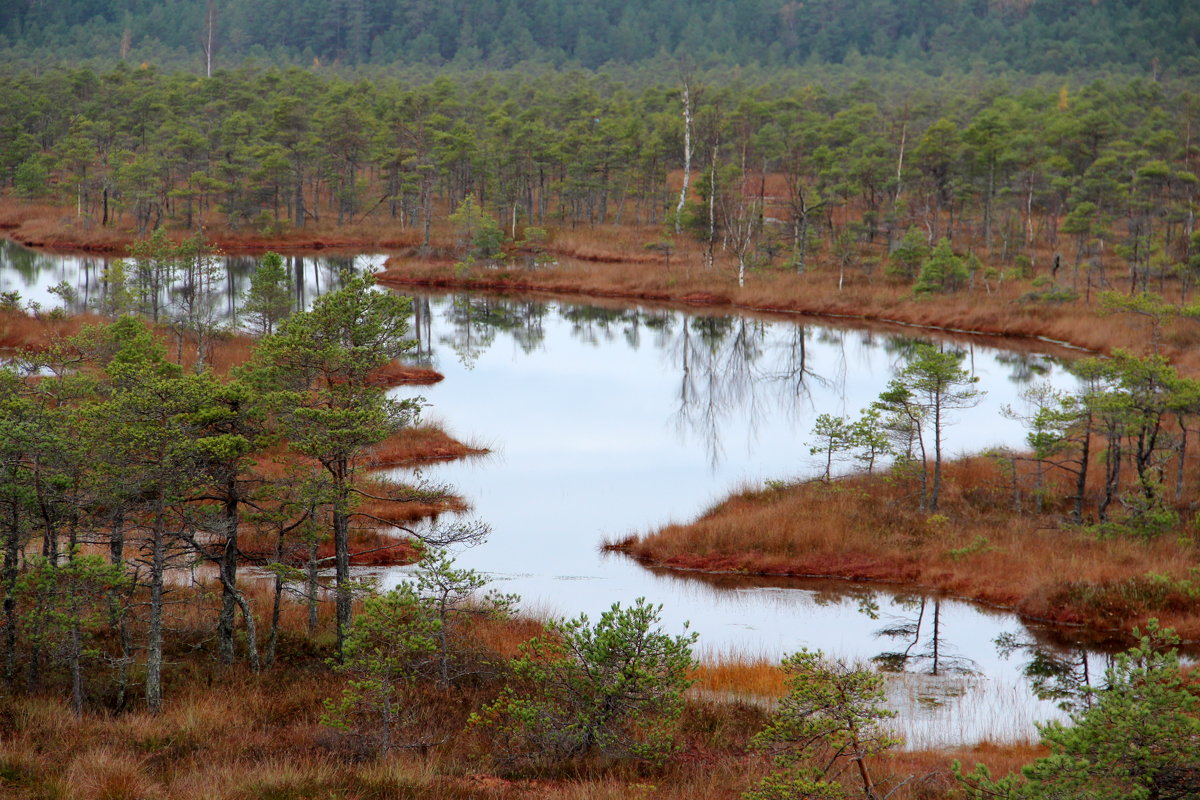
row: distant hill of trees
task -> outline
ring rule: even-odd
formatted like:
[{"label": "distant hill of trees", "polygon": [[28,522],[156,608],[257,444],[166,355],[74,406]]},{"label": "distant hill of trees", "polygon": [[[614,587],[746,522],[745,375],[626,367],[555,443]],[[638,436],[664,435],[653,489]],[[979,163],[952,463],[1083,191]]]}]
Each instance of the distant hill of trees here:
[{"label": "distant hill of trees", "polygon": [[249,56],[292,63],[413,64],[506,67],[528,61],[593,68],[612,63],[634,64],[663,56],[709,62],[786,66],[853,61],[859,57],[877,57],[919,64],[926,70],[967,67],[977,63],[1025,72],[1068,72],[1118,66],[1186,74],[1200,74],[1200,4],[1172,0],[736,0],[325,0],[7,0],[0,11],[0,54],[9,59],[69,60],[133,58],[161,63],[200,62],[211,20],[216,62],[229,66]]}]

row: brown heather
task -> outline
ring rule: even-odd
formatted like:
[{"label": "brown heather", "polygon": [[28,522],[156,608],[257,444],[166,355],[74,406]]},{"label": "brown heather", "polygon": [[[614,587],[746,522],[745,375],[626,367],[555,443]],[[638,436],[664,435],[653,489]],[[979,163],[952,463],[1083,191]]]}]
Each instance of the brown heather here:
[{"label": "brown heather", "polygon": [[449,435],[440,427],[428,423],[406,428],[400,433],[370,448],[365,457],[366,462],[372,469],[383,469],[399,466],[409,466],[427,462],[448,460],[487,454],[487,449],[462,443]]},{"label": "brown heather", "polygon": [[[441,746],[376,762],[319,723],[322,699],[339,693],[343,680],[328,669],[332,635],[307,636],[307,608],[286,602],[277,665],[260,675],[217,664],[211,630],[220,594],[213,585],[176,590],[170,623],[179,634],[169,654],[165,713],[90,711],[77,721],[59,696],[0,696],[0,794],[17,798],[250,800],[260,798],[484,798],[732,800],[759,779],[768,765],[747,749],[750,736],[762,727],[768,703],[782,691],[779,673],[755,655],[724,653],[703,657],[683,719],[684,749],[659,772],[587,763],[566,774],[518,780],[483,773],[469,736],[455,736]],[[875,475],[736,494],[689,525],[677,525],[618,545],[639,557],[674,568],[811,575],[898,582],[1014,608],[1029,616],[1124,630],[1154,615],[1190,639],[1200,637],[1200,615],[1184,588],[1197,561],[1191,536],[1165,535],[1151,541],[1104,537],[1064,527],[1064,505],[1056,500],[1044,511],[1013,511],[1007,480],[990,460],[975,457],[947,465],[941,516],[917,513],[913,483],[899,475]],[[1031,277],[1010,277],[932,300],[913,298],[910,286],[885,276],[880,246],[864,247],[842,277],[825,252],[814,252],[805,276],[775,268],[753,269],[740,289],[728,255],[719,253],[717,270],[702,270],[700,246],[677,236],[671,254],[645,246],[663,239],[660,227],[604,227],[552,232],[544,247],[555,265],[459,269],[446,227],[436,227],[433,253],[420,257],[417,234],[368,219],[347,227],[318,226],[273,236],[208,227],[210,239],[227,252],[376,247],[398,251],[380,278],[391,285],[533,292],[844,318],[867,324],[916,326],[1010,337],[1041,349],[1040,336],[1102,353],[1120,347],[1146,351],[1149,329],[1133,319],[1099,315],[1094,297],[1052,304],[1022,300],[1034,288]],[[881,757],[875,771],[882,778],[918,777],[892,796],[897,800],[931,800],[956,796],[948,762],[984,762],[1000,775],[1044,753],[1036,747],[986,744],[947,752],[892,752]],[[133,239],[131,232],[80,226],[69,209],[0,201],[0,224],[16,240],[35,245],[120,254]],[[37,347],[78,327],[78,321],[54,322],[0,314],[0,347]],[[543,629],[536,619],[476,622],[476,639],[505,657]],[[375,453],[378,467],[460,454],[435,434],[412,432],[422,443],[388,441]],[[1186,374],[1200,374],[1200,325],[1175,320],[1163,332],[1163,350]],[[454,698],[438,697],[433,726],[461,730],[468,709],[488,700],[498,687],[486,681]],[[220,342],[212,358],[219,373],[244,360],[252,344],[234,337]],[[271,589],[265,581],[246,586],[263,632]],[[1044,278],[1054,253],[1036,251],[1034,272]],[[389,543],[364,528],[355,550]],[[404,371],[379,376],[384,386],[415,379]],[[1125,290],[1124,273],[1115,268],[1105,277],[1110,287]],[[332,608],[320,607],[322,631],[330,630]],[[267,454],[259,462],[262,471],[283,471]],[[1173,280],[1160,289],[1174,301],[1181,292]],[[1188,464],[1188,486],[1197,486],[1199,468]]]},{"label": "brown heather", "polygon": [[[1029,618],[1090,627],[1098,637],[1116,636],[1155,617],[1187,639],[1200,639],[1200,605],[1188,596],[1197,565],[1196,542],[1190,533],[1148,539],[1103,535],[1065,525],[1066,503],[1038,513],[1026,497],[1021,513],[1013,513],[1011,494],[998,462],[980,456],[946,464],[940,515],[918,512],[916,480],[893,472],[738,493],[688,524],[672,525],[649,534],[608,545],[653,564],[685,570],[750,573],[897,583],[1013,609]],[[1167,583],[1146,577],[1162,575]]]},{"label": "brown heather", "polygon": [[[223,252],[258,252],[273,250],[294,252],[320,250],[361,250],[365,248],[394,249],[414,246],[420,242],[419,232],[403,229],[385,220],[369,218],[339,227],[330,221],[312,224],[301,230],[290,229],[268,235],[251,227],[232,231],[214,217],[201,222],[209,241]],[[120,256],[126,253],[128,245],[137,239],[136,233],[128,228],[98,226],[94,221],[77,219],[74,207],[25,202],[7,196],[0,198],[0,232],[24,245],[56,251],[107,253]],[[171,231],[172,238],[182,240],[191,231]]]},{"label": "brown heather", "polygon": [[371,374],[371,384],[378,386],[388,388],[404,385],[431,385],[444,379],[443,375],[431,369],[403,364],[397,361],[393,361]]},{"label": "brown heather", "polygon": [[[766,759],[747,750],[749,738],[766,720],[762,709],[733,702],[689,701],[682,720],[683,750],[661,770],[642,773],[637,768],[595,764],[570,774],[509,778],[483,773],[470,749],[450,743],[426,753],[401,753],[383,761],[355,756],[346,741],[318,724],[322,699],[340,692],[340,681],[316,660],[289,652],[289,662],[260,677],[207,662],[174,665],[171,696],[160,716],[132,710],[118,715],[91,713],[77,721],[59,698],[40,696],[5,699],[0,706],[6,734],[0,744],[0,793],[7,798],[69,798],[73,800],[164,800],[183,797],[210,800],[301,799],[335,797],[351,800],[406,798],[428,800],[658,798],[673,800],[736,800],[768,770]],[[891,752],[879,758],[874,769],[886,782],[917,776],[893,796],[897,800],[929,800],[954,796],[948,764],[955,757],[970,765],[983,760],[999,775],[1044,753],[1036,747],[984,745],[947,752]],[[458,726],[464,721],[460,704],[446,704],[433,725]],[[485,693],[469,698],[474,702],[488,699]]]},{"label": "brown heather", "polygon": [[[960,334],[972,333],[1007,339],[1004,344],[1056,350],[1059,342],[1102,354],[1118,348],[1145,350],[1149,343],[1149,326],[1140,318],[1102,313],[1095,289],[1089,303],[1081,286],[1078,300],[1050,304],[1027,299],[1035,290],[1029,278],[994,280],[989,292],[980,280],[974,290],[925,298],[912,296],[910,284],[885,276],[877,266],[869,276],[856,268],[847,269],[842,289],[838,288],[838,269],[816,262],[803,276],[779,267],[749,272],[744,289],[737,286],[735,270],[726,262],[710,272],[700,268],[700,251],[694,244],[681,246],[668,263],[659,255],[650,263],[631,260],[635,242],[656,239],[656,228],[589,230],[595,249],[587,259],[566,255],[580,249],[569,244],[556,266],[532,268],[517,266],[459,269],[447,263],[410,256],[394,256],[378,277],[384,284],[401,287],[459,288],[686,304],[713,308],[806,315],[871,324],[894,325]],[[1162,336],[1162,350],[1183,372],[1200,375],[1200,323],[1188,319],[1168,322]],[[1115,270],[1107,277],[1109,287],[1123,291],[1127,286],[1123,273]],[[549,253],[559,254],[561,233],[546,245]],[[1179,300],[1179,288],[1173,282],[1167,285],[1168,300]]]},{"label": "brown heather", "polygon": [[104,319],[90,314],[61,319],[46,315],[39,318],[15,311],[0,311],[0,356],[22,350],[43,350],[54,343],[78,333],[85,325],[102,323]]}]

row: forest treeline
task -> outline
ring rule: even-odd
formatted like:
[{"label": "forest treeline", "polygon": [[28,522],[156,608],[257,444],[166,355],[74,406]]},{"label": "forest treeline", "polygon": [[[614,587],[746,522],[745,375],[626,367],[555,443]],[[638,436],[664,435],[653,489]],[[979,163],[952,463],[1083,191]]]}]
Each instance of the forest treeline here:
[{"label": "forest treeline", "polygon": [[699,61],[777,66],[854,61],[857,56],[876,57],[933,70],[982,63],[1030,72],[1062,72],[1114,65],[1194,74],[1199,68],[1200,9],[1170,0],[1089,2],[1085,0],[938,0],[811,0],[802,4],[785,0],[703,0],[581,3],[570,0],[457,0],[445,3],[368,0],[171,0],[167,2],[70,0],[51,3],[15,0],[0,21],[0,49],[14,58],[140,60],[207,66],[209,54],[227,66],[248,57],[283,63],[410,64],[507,67],[522,61],[595,67],[683,56]]},{"label": "forest treeline", "polygon": [[[635,89],[589,73],[500,74],[438,79],[416,86],[392,80],[351,82],[305,69],[220,71],[212,79],[121,65],[104,74],[77,68],[15,73],[0,88],[0,178],[17,196],[69,203],[83,225],[118,225],[144,233],[162,224],[194,229],[204,220],[268,234],[317,222],[392,221],[420,232],[428,246],[430,226],[472,197],[513,239],[524,225],[659,224],[732,252],[744,263],[785,261],[801,271],[812,248],[867,270],[879,260],[861,259],[862,245],[876,245],[896,272],[912,274],[938,240],[1032,266],[1068,267],[1078,292],[1089,269],[1127,265],[1135,285],[1177,270],[1193,256],[1200,97],[1185,88],[1144,79],[1097,81],[1081,86],[1056,81],[1020,87],[968,78],[896,91],[860,80],[834,89],[782,80],[753,85],[712,85],[684,72],[670,84]],[[692,185],[688,204],[679,203],[679,175],[685,168]]]}]

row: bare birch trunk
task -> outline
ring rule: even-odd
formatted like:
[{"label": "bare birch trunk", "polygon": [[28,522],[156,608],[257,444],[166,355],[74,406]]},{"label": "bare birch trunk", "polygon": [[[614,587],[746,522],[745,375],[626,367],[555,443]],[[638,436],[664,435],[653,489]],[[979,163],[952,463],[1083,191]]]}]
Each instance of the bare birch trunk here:
[{"label": "bare birch trunk", "polygon": [[676,208],[675,223],[675,233],[679,234],[681,230],[681,216],[685,205],[690,178],[690,172],[692,156],[692,146],[691,137],[693,118],[690,89],[690,81],[685,78],[683,88],[683,110],[685,125],[684,134],[685,138],[684,147],[684,167],[682,179],[682,186],[678,203]]}]

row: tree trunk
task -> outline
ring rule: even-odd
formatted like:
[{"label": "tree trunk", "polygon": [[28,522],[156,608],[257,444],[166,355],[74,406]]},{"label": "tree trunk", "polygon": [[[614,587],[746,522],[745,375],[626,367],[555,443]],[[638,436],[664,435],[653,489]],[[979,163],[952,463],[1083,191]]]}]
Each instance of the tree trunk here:
[{"label": "tree trunk", "polygon": [[319,590],[318,577],[317,543],[313,541],[309,546],[308,557],[306,563],[306,602],[308,607],[307,628],[309,635],[315,634],[319,624],[317,603]]},{"label": "tree trunk", "polygon": [[1081,524],[1083,520],[1083,511],[1085,499],[1086,484],[1089,468],[1091,432],[1091,415],[1087,414],[1086,425],[1081,444],[1081,451],[1076,483],[1076,492],[1072,514],[1073,520],[1076,524]]},{"label": "tree trunk", "polygon": [[1181,433],[1178,449],[1178,458],[1175,493],[1175,499],[1177,503],[1182,500],[1184,483],[1184,470],[1186,458],[1188,431],[1182,414],[1178,420]]},{"label": "tree trunk", "polygon": [[1121,451],[1119,438],[1110,430],[1106,460],[1106,469],[1105,492],[1098,510],[1098,515],[1101,522],[1107,521],[1107,509],[1114,498],[1119,485]]},{"label": "tree trunk", "polygon": [[224,588],[231,595],[237,607],[241,612],[247,633],[247,653],[253,672],[259,672],[260,664],[257,642],[257,626],[251,609],[243,594],[233,586],[226,582],[223,571],[221,577]]},{"label": "tree trunk", "polygon": [[[123,709],[126,701],[126,693],[128,682],[130,643],[128,628],[125,623],[125,614],[118,596],[114,593],[110,600],[109,616],[111,625],[117,632],[121,650],[121,656],[118,663],[117,686],[115,705],[118,710]],[[110,538],[110,563],[118,566],[124,564],[124,510],[119,508],[114,515]]]},{"label": "tree trunk", "polygon": [[336,649],[338,662],[342,662],[344,645],[352,620],[352,598],[350,589],[348,527],[349,519],[347,512],[348,493],[346,485],[348,465],[344,459],[335,463],[334,474],[338,487],[338,495],[333,511],[335,563],[336,617]]},{"label": "tree trunk", "polygon": [[684,165],[681,191],[677,206],[674,226],[676,235],[681,232],[681,217],[685,205],[689,183],[692,154],[692,147],[691,138],[693,119],[690,91],[690,82],[685,79],[682,93],[684,119],[685,123],[684,134],[685,138],[684,145]]},{"label": "tree trunk", "polygon": [[235,657],[234,630],[234,620],[236,607],[238,554],[238,503],[236,482],[235,478],[231,477],[226,481],[226,500],[224,506],[224,523],[226,539],[219,568],[223,591],[222,606],[218,620],[219,653],[222,663],[231,664]]},{"label": "tree trunk", "polygon": [[939,400],[934,407],[934,441],[935,459],[932,488],[928,505],[928,511],[938,512],[941,482],[942,453],[941,442],[941,406]]},{"label": "tree trunk", "polygon": [[708,204],[708,238],[705,254],[705,268],[711,270],[715,265],[715,255],[714,251],[715,241],[715,201],[717,185],[717,165],[719,145],[719,137],[712,150]]},{"label": "tree trunk", "polygon": [[[281,616],[282,595],[284,587],[282,575],[277,573],[274,582],[271,622],[265,656],[265,666],[269,668],[274,664],[277,646],[279,625]],[[277,537],[274,555],[274,564],[278,567],[282,564],[283,554],[284,535],[282,530]]]},{"label": "tree trunk", "polygon": [[164,593],[164,579],[166,563],[165,518],[161,503],[163,499],[159,498],[159,507],[156,512],[152,533],[152,546],[150,579],[151,583],[150,614],[147,643],[146,677],[145,686],[147,709],[154,714],[158,714],[162,707],[163,617]]}]

